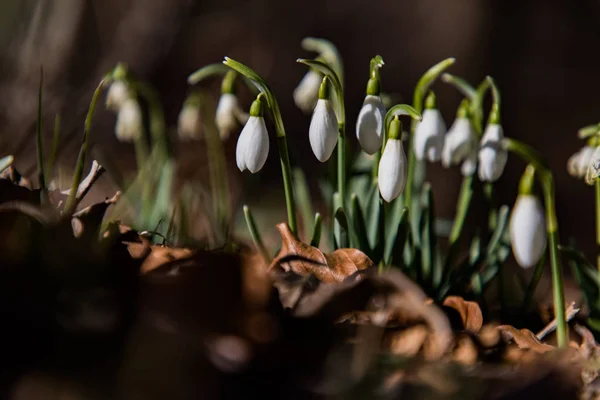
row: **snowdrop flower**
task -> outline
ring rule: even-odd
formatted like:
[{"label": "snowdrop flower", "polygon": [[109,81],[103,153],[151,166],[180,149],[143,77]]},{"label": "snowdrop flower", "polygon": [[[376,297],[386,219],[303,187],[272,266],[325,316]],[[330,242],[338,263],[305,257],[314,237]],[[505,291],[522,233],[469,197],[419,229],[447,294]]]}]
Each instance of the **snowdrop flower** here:
[{"label": "snowdrop flower", "polygon": [[589,144],[583,147],[577,152],[570,157],[567,163],[567,167],[568,173],[572,176],[576,178],[584,178],[593,158],[595,147]]},{"label": "snowdrop flower", "polygon": [[374,77],[368,80],[367,89],[367,93],[361,109],[358,116],[356,126],[356,132],[357,138],[363,150],[368,154],[373,154],[381,149],[383,137],[384,122],[386,110],[380,95],[380,84],[378,78]]},{"label": "snowdrop flower", "polygon": [[322,79],[322,74],[311,68],[305,75],[293,92],[293,98],[296,106],[306,113],[308,113],[314,108],[318,98],[318,94]]},{"label": "snowdrop flower", "polygon": [[108,90],[106,97],[106,108],[114,112],[118,112],[125,102],[128,99],[132,97],[132,95],[128,85],[124,80],[120,80],[113,81]]},{"label": "snowdrop flower", "polygon": [[446,134],[441,158],[442,164],[445,168],[465,162],[462,167],[462,171],[463,175],[468,176],[475,172],[476,161],[477,157],[477,143],[475,135],[467,115],[466,109],[467,103],[463,102],[459,108],[456,119]]},{"label": "snowdrop flower", "polygon": [[117,120],[115,128],[115,132],[118,140],[125,142],[131,142],[138,138],[142,135],[143,124],[142,119],[142,111],[137,101],[132,98],[128,98],[121,106],[117,116]]},{"label": "snowdrop flower", "polygon": [[499,116],[498,111],[495,107],[491,113],[490,120],[485,130],[480,144],[480,148],[478,156],[479,160],[479,167],[478,171],[479,177],[482,182],[493,182],[500,178],[506,165],[508,155],[507,150],[502,148],[502,141],[504,138],[503,128],[499,123]]},{"label": "snowdrop flower", "polygon": [[309,138],[312,150],[319,161],[324,162],[330,158],[337,143],[338,121],[331,101],[329,98],[329,89],[328,78],[324,77],[319,90],[319,97],[313,113],[309,130]]},{"label": "snowdrop flower", "polygon": [[510,234],[512,250],[515,258],[520,266],[528,268],[536,264],[540,259],[545,249],[547,238],[546,226],[544,214],[544,209],[538,198],[533,193],[533,189],[535,170],[532,166],[528,166],[520,181],[519,189],[519,193],[513,209],[510,221]]},{"label": "snowdrop flower", "polygon": [[246,123],[248,119],[248,115],[240,108],[237,96],[232,93],[222,93],[217,106],[215,121],[218,128],[222,140],[226,140],[230,135],[234,131],[242,124]]},{"label": "snowdrop flower", "polygon": [[444,136],[446,132],[446,125],[440,112],[436,107],[436,99],[434,93],[431,91],[426,100],[425,109],[422,120],[416,126],[414,137],[414,148],[416,159],[421,160],[426,159],[431,162],[436,162],[440,160],[444,143]]},{"label": "snowdrop flower", "polygon": [[177,128],[178,137],[183,141],[199,139],[201,127],[200,118],[200,106],[199,101],[193,93],[186,100],[179,114]]},{"label": "snowdrop flower", "polygon": [[600,147],[596,147],[592,155],[588,165],[585,178],[585,182],[589,185],[594,185],[596,180],[600,175]]},{"label": "snowdrop flower", "polygon": [[378,172],[378,183],[381,196],[385,201],[390,202],[399,196],[403,191],[405,187],[407,179],[407,161],[401,140],[402,126],[398,116],[394,117],[390,124],[389,137],[386,143],[379,163]]},{"label": "snowdrop flower", "polygon": [[236,149],[236,160],[238,168],[242,171],[247,169],[252,173],[258,172],[265,165],[269,150],[269,139],[263,115],[264,114],[263,95],[261,92],[252,104],[250,111],[250,115],[247,122],[239,136]]}]

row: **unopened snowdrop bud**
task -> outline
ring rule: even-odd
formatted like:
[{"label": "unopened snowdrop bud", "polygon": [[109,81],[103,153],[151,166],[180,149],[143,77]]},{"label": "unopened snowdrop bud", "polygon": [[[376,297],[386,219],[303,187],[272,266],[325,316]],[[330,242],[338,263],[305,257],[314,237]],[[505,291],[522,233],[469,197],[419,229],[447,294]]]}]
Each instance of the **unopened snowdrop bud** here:
[{"label": "unopened snowdrop bud", "polygon": [[583,179],[586,175],[586,173],[594,155],[595,147],[588,143],[587,145],[583,147],[577,152],[570,157],[567,163],[567,169],[570,175],[576,178]]},{"label": "unopened snowdrop bud", "polygon": [[293,92],[293,98],[296,106],[306,113],[310,113],[314,108],[318,98],[318,94],[323,75],[314,69],[310,69],[305,75]]},{"label": "unopened snowdrop bud", "polygon": [[381,149],[383,137],[384,122],[386,110],[380,95],[380,83],[378,78],[372,77],[368,82],[367,87],[366,96],[358,116],[356,127],[356,132],[357,138],[363,150],[368,154],[373,154]]},{"label": "unopened snowdrop bud", "polygon": [[330,158],[337,143],[338,121],[331,101],[329,98],[329,87],[328,78],[324,77],[319,90],[319,97],[313,113],[309,130],[309,138],[312,150],[319,161],[324,162]]},{"label": "unopened snowdrop bud", "polygon": [[221,87],[221,96],[217,105],[215,121],[220,134],[221,139],[225,140],[229,137],[231,133],[238,129],[241,124],[245,124],[248,119],[248,115],[240,108],[239,101],[235,93],[235,80],[238,74],[234,71],[229,71],[224,78]]},{"label": "unopened snowdrop bud", "polygon": [[405,187],[407,178],[407,161],[405,156],[401,139],[402,129],[402,125],[397,114],[390,123],[389,133],[389,137],[386,143],[379,163],[378,174],[378,183],[381,196],[385,201],[390,202],[399,196],[403,191]]},{"label": "unopened snowdrop bud", "polygon": [[265,165],[269,150],[269,139],[263,114],[264,114],[263,94],[261,92],[252,104],[249,118],[240,135],[237,143],[236,152],[236,160],[238,168],[242,171],[247,169],[252,173],[258,172]]},{"label": "unopened snowdrop bud", "polygon": [[440,112],[436,107],[436,99],[434,93],[431,91],[426,100],[422,121],[418,122],[415,130],[414,141],[414,148],[416,159],[421,160],[426,159],[431,162],[436,162],[440,160],[444,144],[444,136],[446,132],[446,126]]},{"label": "unopened snowdrop bud", "polygon": [[532,166],[528,166],[521,180],[519,188],[519,193],[513,209],[510,221],[510,235],[513,254],[518,264],[524,268],[528,268],[536,264],[540,259],[544,251],[547,240],[547,234],[544,213],[544,209],[538,198],[533,193],[533,186],[535,170]]},{"label": "unopened snowdrop bud", "polygon": [[196,140],[200,138],[201,125],[200,122],[200,104],[198,96],[192,93],[186,100],[179,114],[178,119],[177,131],[179,139],[183,141]]},{"label": "unopened snowdrop bud", "polygon": [[508,155],[507,151],[502,146],[502,141],[504,137],[503,129],[499,120],[499,110],[495,105],[490,114],[489,122],[483,134],[478,155],[479,161],[479,167],[478,172],[480,180],[484,182],[493,182],[500,178],[506,165]]},{"label": "unopened snowdrop bud", "polygon": [[143,126],[141,109],[137,101],[133,98],[128,98],[121,106],[117,116],[117,120],[115,130],[116,135],[119,140],[125,142],[131,142],[133,141],[142,135]]},{"label": "unopened snowdrop bud", "polygon": [[[467,111],[468,103],[464,100],[458,110],[456,118],[452,125],[449,129],[445,137],[444,146],[442,153],[442,164],[446,169],[453,165],[457,165],[465,160],[469,161],[467,167],[462,168],[469,171],[476,163],[477,152],[476,151],[477,142],[469,118],[468,120]],[[471,174],[475,171],[473,167]]]},{"label": "unopened snowdrop bud", "polygon": [[117,113],[128,98],[132,97],[128,84],[123,80],[116,80],[111,83],[106,96],[106,108]]}]

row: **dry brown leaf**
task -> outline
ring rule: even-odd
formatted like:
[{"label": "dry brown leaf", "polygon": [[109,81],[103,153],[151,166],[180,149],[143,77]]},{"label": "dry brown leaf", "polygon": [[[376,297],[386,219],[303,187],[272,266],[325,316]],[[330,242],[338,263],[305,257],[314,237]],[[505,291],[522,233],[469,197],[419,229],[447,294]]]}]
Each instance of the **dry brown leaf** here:
[{"label": "dry brown leaf", "polygon": [[463,324],[464,329],[475,334],[479,332],[483,324],[483,318],[481,310],[477,303],[470,301],[465,301],[461,296],[449,296],[444,299],[443,305],[455,309],[460,314]]},{"label": "dry brown leaf", "polygon": [[282,246],[280,252],[274,259],[269,267],[269,270],[279,267],[286,271],[291,271],[302,276],[313,274],[321,281],[327,283],[341,282],[347,277],[360,270],[364,270],[373,266],[372,260],[365,254],[359,250],[355,249],[339,249],[331,253],[325,254],[318,249],[300,241],[295,237],[286,223],[281,223],[276,226],[282,237]]},{"label": "dry brown leaf", "polygon": [[478,358],[478,349],[472,338],[468,335],[464,333],[456,339],[456,346],[452,354],[452,360],[458,363],[465,365],[472,365],[476,363]]},{"label": "dry brown leaf", "polygon": [[421,349],[430,332],[426,325],[417,325],[412,327],[402,330],[394,334],[391,339],[390,348],[392,354],[410,357],[415,356]]},{"label": "dry brown leaf", "polygon": [[508,341],[513,340],[521,350],[531,350],[538,353],[544,353],[555,349],[554,347],[541,342],[534,333],[526,329],[519,330],[512,326],[506,325],[502,325],[497,327],[503,338]]}]

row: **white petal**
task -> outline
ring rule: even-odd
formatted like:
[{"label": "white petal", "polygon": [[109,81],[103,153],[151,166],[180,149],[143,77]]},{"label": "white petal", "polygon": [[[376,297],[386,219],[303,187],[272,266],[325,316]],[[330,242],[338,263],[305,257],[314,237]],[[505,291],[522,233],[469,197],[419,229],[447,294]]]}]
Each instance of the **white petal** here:
[{"label": "white petal", "polygon": [[178,117],[178,123],[177,130],[179,138],[184,141],[188,140],[199,139],[200,135],[200,116],[198,107],[193,105],[184,105]]},{"label": "white petal", "polygon": [[231,133],[239,128],[238,115],[241,111],[237,96],[230,93],[223,93],[220,98],[217,106],[215,120],[217,126],[219,130],[220,135],[223,140],[227,139]]},{"label": "white petal", "polygon": [[481,181],[493,182],[500,178],[506,165],[508,155],[506,150],[502,149],[502,141],[504,137],[503,130],[501,126],[497,124],[488,124],[481,141],[481,148],[478,155],[479,159],[479,176]]},{"label": "white petal", "polygon": [[442,165],[447,168],[453,165],[456,165],[463,161],[467,156],[471,154],[476,145],[476,140],[470,122],[467,118],[457,118],[448,131],[445,137],[444,146],[442,154]]},{"label": "white petal", "polygon": [[118,139],[125,142],[131,142],[140,136],[142,132],[142,114],[141,109],[136,100],[130,98],[123,103],[119,111],[115,128],[115,132]]},{"label": "white petal", "polygon": [[295,89],[293,93],[294,102],[303,112],[308,113],[314,108],[318,98],[318,92],[323,78],[321,74],[311,69],[312,70],[308,71]]},{"label": "white petal", "polygon": [[389,139],[386,143],[379,165],[378,174],[378,183],[380,192],[382,197],[385,201],[390,202],[402,193],[406,184],[406,172],[407,161],[403,150],[402,141],[395,139]]},{"label": "white petal", "polygon": [[429,162],[435,162],[440,160],[444,142],[444,136],[446,132],[446,127],[442,115],[438,109],[426,109],[423,113],[423,117],[422,121],[418,123],[415,132],[414,148],[415,154],[418,160],[423,160],[426,156]]},{"label": "white petal", "polygon": [[236,160],[238,167],[242,172],[246,168],[252,173],[258,172],[265,165],[269,150],[269,140],[264,118],[251,116],[241,132],[236,149]]},{"label": "white petal", "polygon": [[106,96],[106,108],[107,108],[113,111],[118,112],[127,99],[131,98],[131,94],[128,85],[124,81],[120,80],[116,80],[111,84]]},{"label": "white petal", "polygon": [[356,129],[356,135],[363,150],[368,154],[373,154],[381,149],[382,143],[383,127],[385,115],[385,107],[380,97],[379,96],[367,95],[364,101],[357,120]]},{"label": "white petal", "polygon": [[476,170],[477,164],[477,153],[474,149],[470,154],[466,156],[461,166],[461,171],[462,175],[466,177],[474,174]]},{"label": "white petal", "polygon": [[514,255],[519,265],[525,268],[531,267],[537,263],[543,254],[547,240],[544,214],[544,210],[539,200],[534,195],[519,195],[512,212],[510,223],[510,233],[512,249]]},{"label": "white petal", "polygon": [[338,122],[331,101],[324,99],[319,99],[313,113],[309,130],[309,138],[312,150],[319,161],[324,162],[330,158],[337,142]]},{"label": "white petal", "polygon": [[587,184],[592,185],[594,184],[596,179],[600,176],[600,147],[594,148],[594,150],[587,164],[588,164],[585,176],[585,180]]}]

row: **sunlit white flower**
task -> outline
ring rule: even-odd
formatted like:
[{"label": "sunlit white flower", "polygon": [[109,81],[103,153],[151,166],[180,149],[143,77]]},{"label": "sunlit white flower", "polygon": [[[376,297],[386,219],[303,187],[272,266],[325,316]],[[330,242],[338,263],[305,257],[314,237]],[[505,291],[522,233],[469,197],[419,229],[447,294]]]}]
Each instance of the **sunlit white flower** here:
[{"label": "sunlit white flower", "polygon": [[143,126],[141,109],[137,101],[132,98],[128,98],[121,106],[117,116],[117,120],[115,130],[116,135],[119,140],[125,142],[131,142],[142,135]]},{"label": "sunlit white flower", "polygon": [[387,141],[379,163],[378,176],[378,183],[380,192],[382,197],[385,201],[390,202],[402,193],[406,185],[407,161],[403,148],[402,141],[398,139],[393,139],[389,138]]},{"label": "sunlit white flower", "polygon": [[184,104],[178,117],[177,131],[179,139],[183,141],[192,140],[196,140],[200,138],[201,125],[200,122],[200,112],[198,104],[190,102]]},{"label": "sunlit white flower", "polygon": [[250,116],[238,139],[236,150],[236,160],[238,168],[242,171],[247,169],[252,173],[258,172],[265,165],[269,150],[269,139],[268,134],[263,116],[263,107],[260,95],[252,104],[250,112]]},{"label": "sunlit white flower", "polygon": [[322,81],[322,74],[312,69],[305,74],[305,75],[293,92],[293,96],[296,106],[306,113],[310,113],[313,109],[318,99],[318,93],[320,85]]},{"label": "sunlit white flower", "polygon": [[443,166],[447,168],[453,165],[456,165],[468,158],[471,160],[468,164],[469,168],[474,155],[476,161],[476,151],[477,141],[469,119],[465,117],[457,117],[445,136],[444,145],[441,161]]},{"label": "sunlit white flower", "polygon": [[517,199],[513,209],[510,221],[510,232],[512,251],[519,265],[525,268],[528,268],[536,264],[540,259],[545,249],[547,238],[546,227],[544,213],[544,208],[536,196],[529,194],[520,194]]},{"label": "sunlit white flower", "polygon": [[215,121],[219,131],[221,139],[225,140],[242,124],[246,123],[248,116],[241,108],[237,97],[234,93],[222,93],[217,106]]},{"label": "sunlit white flower", "polygon": [[600,177],[600,147],[596,147],[589,162],[587,169],[585,178],[585,182],[589,185],[594,185],[596,180]]},{"label": "sunlit white flower", "polygon": [[336,145],[337,141],[338,121],[330,99],[319,99],[314,110],[309,130],[309,138],[312,150],[319,161],[324,162],[330,158]]},{"label": "sunlit white flower", "polygon": [[444,136],[446,132],[446,126],[440,111],[436,108],[432,108],[424,110],[422,117],[422,121],[418,122],[415,130],[414,139],[414,148],[416,159],[421,160],[426,159],[431,162],[436,162],[440,160],[444,144]]},{"label": "sunlit white flower", "polygon": [[128,84],[122,80],[114,80],[111,84],[107,92],[106,97],[106,108],[117,113],[128,98],[132,97]]},{"label": "sunlit white flower", "polygon": [[480,149],[478,154],[479,162],[479,167],[478,172],[480,180],[484,182],[493,182],[500,178],[506,165],[508,155],[506,150],[502,147],[502,142],[504,135],[502,125],[491,123],[486,126],[480,145]]},{"label": "sunlit white flower", "polygon": [[366,95],[363,105],[358,116],[356,126],[356,134],[359,142],[363,150],[368,154],[373,154],[380,150],[382,145],[385,111],[385,107],[379,95]]},{"label": "sunlit white flower", "polygon": [[594,154],[595,147],[588,145],[586,145],[577,152],[570,157],[567,163],[567,169],[569,174],[574,177],[579,178],[584,178],[591,162]]}]

